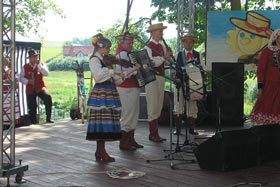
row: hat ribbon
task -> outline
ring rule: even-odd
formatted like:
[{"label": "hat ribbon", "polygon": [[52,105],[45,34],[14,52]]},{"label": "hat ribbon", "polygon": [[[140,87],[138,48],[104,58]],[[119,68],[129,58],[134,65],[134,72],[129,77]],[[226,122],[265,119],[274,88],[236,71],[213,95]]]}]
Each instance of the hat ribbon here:
[{"label": "hat ribbon", "polygon": [[249,28],[254,30],[258,32],[258,33],[263,32],[265,33],[268,38],[269,38],[271,33],[269,31],[268,33],[269,27],[268,26],[264,27],[258,27],[249,23],[248,21],[245,21],[246,26],[250,27]]}]

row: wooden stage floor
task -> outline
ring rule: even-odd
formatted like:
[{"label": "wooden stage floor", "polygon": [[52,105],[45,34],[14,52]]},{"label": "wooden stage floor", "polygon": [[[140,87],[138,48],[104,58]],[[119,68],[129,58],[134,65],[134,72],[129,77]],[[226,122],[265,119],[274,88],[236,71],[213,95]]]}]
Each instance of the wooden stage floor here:
[{"label": "wooden stage floor", "polygon": [[[139,149],[135,151],[123,151],[118,148],[119,142],[106,142],[107,151],[116,158],[116,162],[106,164],[95,161],[94,155],[96,143],[85,140],[86,130],[86,125],[81,123],[81,120],[64,119],[57,121],[53,124],[44,124],[21,127],[16,129],[16,160],[22,159],[22,165],[28,165],[28,170],[24,172],[23,183],[19,184],[15,183],[14,176],[10,177],[10,186],[33,187],[171,187],[220,187],[249,186],[280,187],[280,161],[269,162],[258,166],[230,171],[225,172],[201,169],[193,153],[180,152],[173,155],[174,160],[167,159],[162,161],[154,161],[154,159],[162,159],[171,152],[163,152],[170,148],[170,130],[169,126],[160,126],[160,132],[161,136],[166,137],[167,141],[163,143],[154,143],[148,140],[148,123],[144,121],[139,122],[138,128],[136,131],[136,140],[145,146],[143,149]],[[198,127],[199,132],[203,135],[191,138],[192,142],[200,143],[213,135],[215,130],[210,127]],[[195,163],[188,163],[177,160],[176,159],[194,159]],[[0,178],[0,186],[6,186],[7,182],[7,178]],[[182,135],[179,142],[184,142],[186,136]],[[122,178],[114,178],[113,174],[119,174]],[[172,136],[172,142],[175,142],[175,136]],[[146,160],[151,160],[150,164]]]}]

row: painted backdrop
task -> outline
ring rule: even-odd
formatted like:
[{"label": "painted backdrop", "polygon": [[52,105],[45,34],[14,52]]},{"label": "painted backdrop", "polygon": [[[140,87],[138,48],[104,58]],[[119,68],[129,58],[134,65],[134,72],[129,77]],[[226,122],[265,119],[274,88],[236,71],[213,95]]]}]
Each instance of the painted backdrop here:
[{"label": "painted backdrop", "polygon": [[280,28],[280,21],[279,23],[280,11],[278,10],[270,10],[268,11],[238,11],[208,12],[207,40],[206,51],[206,58],[207,68],[211,69],[212,62],[228,62],[237,63],[241,62],[246,64],[244,69],[254,69],[257,63],[258,56],[260,52],[267,44],[269,40],[270,34],[276,29]]}]

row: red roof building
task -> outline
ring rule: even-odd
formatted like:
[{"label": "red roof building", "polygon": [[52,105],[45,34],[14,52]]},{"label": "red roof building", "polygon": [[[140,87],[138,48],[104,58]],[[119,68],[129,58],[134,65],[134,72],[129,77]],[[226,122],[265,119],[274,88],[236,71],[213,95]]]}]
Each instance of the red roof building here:
[{"label": "red roof building", "polygon": [[74,57],[83,58],[81,57],[89,56],[93,51],[93,47],[91,46],[63,46],[63,53],[64,57]]}]

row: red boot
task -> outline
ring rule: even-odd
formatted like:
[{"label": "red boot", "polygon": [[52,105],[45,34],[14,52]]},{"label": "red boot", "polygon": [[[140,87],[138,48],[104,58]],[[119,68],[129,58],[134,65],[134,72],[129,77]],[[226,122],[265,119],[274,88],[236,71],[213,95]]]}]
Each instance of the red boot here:
[{"label": "red boot", "polygon": [[105,149],[105,142],[102,140],[97,140],[97,148],[95,153],[96,161],[110,162],[114,162],[115,160],[115,158],[109,156]]},{"label": "red boot", "polygon": [[149,124],[149,128],[150,132],[149,136],[149,140],[156,142],[162,142],[166,140],[166,139],[160,137],[158,133],[158,124],[157,119],[150,121]]},{"label": "red boot", "polygon": [[121,132],[121,138],[119,146],[120,149],[125,150],[131,150],[129,151],[137,150],[135,149],[137,148],[132,145],[131,134],[130,132],[122,131]]},{"label": "red boot", "polygon": [[129,132],[131,137],[132,145],[136,148],[144,148],[144,146],[139,144],[136,142],[134,137],[135,135],[135,130],[133,130]]}]

